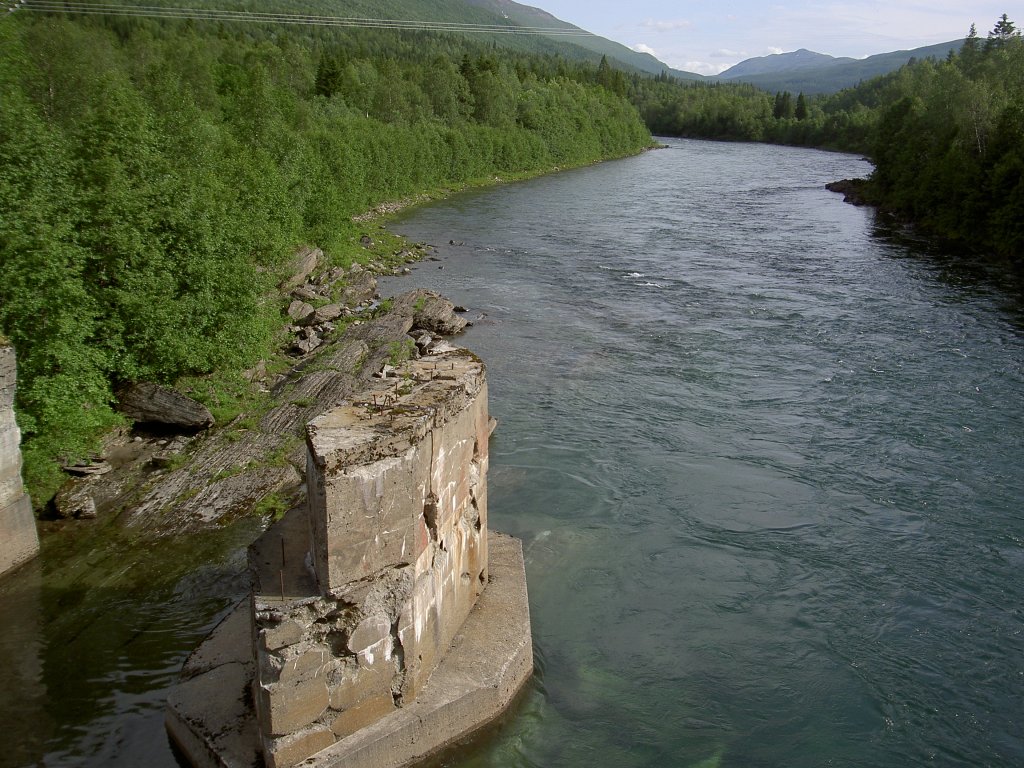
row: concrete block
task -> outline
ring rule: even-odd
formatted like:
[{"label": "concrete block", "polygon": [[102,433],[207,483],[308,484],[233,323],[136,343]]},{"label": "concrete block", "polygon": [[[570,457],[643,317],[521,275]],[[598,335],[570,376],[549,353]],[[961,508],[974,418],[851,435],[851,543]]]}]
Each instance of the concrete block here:
[{"label": "concrete block", "polygon": [[[252,675],[251,664],[229,662],[206,670],[192,678],[181,682],[169,692],[165,723],[170,736],[195,768],[252,768],[259,759],[259,736],[247,694]],[[246,650],[247,632],[231,633],[238,644]],[[206,656],[211,655],[201,647],[199,652]]]},{"label": "concrete block", "polygon": [[252,617],[250,600],[246,599],[239,602],[235,607],[214,629],[202,644],[186,659],[181,673],[184,680],[190,678],[227,664],[236,663],[252,666],[252,650],[250,636]]},{"label": "concrete block", "polygon": [[340,711],[353,706],[366,699],[385,694],[390,694],[396,670],[394,662],[382,660],[371,666],[364,665],[348,670],[338,683],[330,687],[330,708]]},{"label": "concrete block", "polygon": [[14,398],[16,381],[16,359],[13,347],[7,346],[0,346],[0,409],[8,409],[12,407]]},{"label": "concrete block", "polygon": [[267,651],[275,651],[288,646],[293,645],[301,641],[304,635],[304,628],[294,620],[287,619],[274,626],[260,629],[259,636],[261,648]]},{"label": "concrete block", "polygon": [[327,648],[322,646],[314,646],[299,655],[284,662],[279,672],[278,681],[279,685],[293,684],[310,677],[324,677],[326,673],[326,667],[332,662],[333,656]]},{"label": "concrete block", "polygon": [[[240,718],[251,725],[254,719],[227,707],[245,703],[238,684],[226,684],[218,678],[211,678],[208,685],[190,682],[178,685],[169,698],[168,726],[196,768],[252,768],[252,745],[262,743],[268,766],[287,768],[309,758],[308,768],[407,768],[463,738],[503,713],[529,678],[533,668],[529,613],[522,549],[518,541],[499,534],[490,534],[490,566],[494,577],[454,639],[450,648],[417,698],[330,745],[326,735],[335,736],[322,722],[283,738],[258,740],[254,734],[248,743],[202,742],[203,735],[233,732]],[[225,707],[207,706],[217,696],[225,699]]]},{"label": "concrete block", "polygon": [[[357,627],[350,637],[348,644],[349,650],[356,654],[364,653],[379,648],[383,648],[384,642],[391,640],[391,623],[387,616],[377,614],[366,617]],[[373,664],[373,659],[369,658],[369,663]]]},{"label": "concrete block", "polygon": [[395,702],[390,692],[364,700],[360,703],[341,712],[334,720],[332,724],[332,730],[336,737],[341,738],[348,736],[377,721],[394,711],[396,707]]},{"label": "concrete block", "polygon": [[23,494],[0,510],[0,575],[21,565],[34,557],[39,552],[39,543],[36,522],[29,497]]},{"label": "concrete block", "polygon": [[276,737],[286,735],[307,727],[320,718],[327,709],[330,703],[328,688],[325,675],[320,677],[304,679],[288,684],[276,684],[269,686],[258,686],[257,695],[257,707],[262,732]]},{"label": "concrete block", "polygon": [[267,768],[290,768],[333,745],[336,740],[332,730],[321,724],[291,735],[280,738],[264,741],[264,760]]}]

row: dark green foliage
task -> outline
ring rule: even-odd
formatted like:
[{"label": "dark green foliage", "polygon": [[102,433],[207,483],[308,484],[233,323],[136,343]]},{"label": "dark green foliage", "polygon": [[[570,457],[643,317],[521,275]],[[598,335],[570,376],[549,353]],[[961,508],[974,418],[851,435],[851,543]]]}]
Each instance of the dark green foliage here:
[{"label": "dark green foliage", "polygon": [[794,111],[792,100],[792,95],[788,91],[777,93],[775,99],[773,110],[773,118],[777,119],[784,119],[793,117]]},{"label": "dark green foliage", "polygon": [[809,115],[807,101],[803,93],[800,93],[797,100],[794,115],[797,120],[805,120]]},{"label": "dark green foliage", "polygon": [[1002,257],[1019,268],[1024,267],[1024,249],[1020,222],[1024,220],[1024,181],[1021,174],[1024,151],[1024,43],[1004,15],[983,50],[971,45],[959,56],[940,63],[922,62],[901,75],[903,96],[879,108],[880,117],[872,152],[878,166],[869,189],[876,202],[952,243]]},{"label": "dark green foliage", "polygon": [[387,200],[506,173],[531,172],[636,152],[651,141],[635,110],[613,90],[622,73],[604,73],[614,88],[598,87],[596,65],[500,51],[453,36],[393,32],[244,27],[129,19],[11,14],[0,20],[0,331],[16,345],[19,361],[18,412],[25,439],[26,479],[37,502],[45,502],[61,478],[54,462],[80,458],[92,450],[97,434],[118,420],[110,406],[119,381],[146,379],[164,382],[248,365],[268,353],[281,320],[275,287],[295,246],[313,241],[344,263],[352,232],[351,217]]}]

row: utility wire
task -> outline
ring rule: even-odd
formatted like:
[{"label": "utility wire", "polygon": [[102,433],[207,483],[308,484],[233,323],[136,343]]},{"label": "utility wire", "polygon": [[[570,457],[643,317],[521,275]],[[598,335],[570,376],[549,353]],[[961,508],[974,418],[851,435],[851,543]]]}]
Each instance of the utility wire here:
[{"label": "utility wire", "polygon": [[576,28],[513,26],[451,22],[441,22],[395,19],[356,18],[286,13],[275,13],[156,6],[125,5],[77,0],[21,0],[7,9],[12,12],[18,10],[46,13],[59,12],[87,15],[101,15],[186,20],[221,21],[337,27],[346,27],[451,32],[465,32],[498,34],[542,35],[580,37],[594,37],[593,33]]}]

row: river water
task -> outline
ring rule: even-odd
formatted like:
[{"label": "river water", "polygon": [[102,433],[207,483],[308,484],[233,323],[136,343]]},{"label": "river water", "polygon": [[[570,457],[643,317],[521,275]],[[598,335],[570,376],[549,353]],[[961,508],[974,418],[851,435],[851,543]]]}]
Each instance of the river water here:
[{"label": "river water", "polygon": [[[858,157],[768,146],[670,141],[668,150],[457,197],[407,214],[396,229],[439,246],[440,262],[425,262],[391,289],[433,285],[482,316],[463,340],[489,363],[492,413],[502,422],[491,443],[490,525],[524,538],[538,671],[519,708],[497,734],[444,761],[455,768],[562,768],[1024,765],[1024,586],[1024,343],[1021,305],[987,277],[961,271],[878,228],[871,213],[845,204],[822,185],[870,170]],[[163,702],[184,657],[244,590],[244,544],[256,534],[254,520],[199,540],[169,541],[143,552],[92,522],[45,537],[42,560],[0,584],[0,766],[175,766],[162,726]]]},{"label": "river water", "polygon": [[412,283],[434,286],[483,317],[464,340],[489,363],[492,413],[502,422],[491,444],[490,524],[525,540],[538,676],[520,711],[496,738],[448,765],[561,767],[1024,765],[1024,343],[1020,305],[982,281],[877,231],[872,214],[823,189],[825,182],[870,172],[859,157],[769,146],[670,141],[668,150],[478,193],[415,211],[397,224],[398,231],[440,245],[441,262],[419,266]]}]

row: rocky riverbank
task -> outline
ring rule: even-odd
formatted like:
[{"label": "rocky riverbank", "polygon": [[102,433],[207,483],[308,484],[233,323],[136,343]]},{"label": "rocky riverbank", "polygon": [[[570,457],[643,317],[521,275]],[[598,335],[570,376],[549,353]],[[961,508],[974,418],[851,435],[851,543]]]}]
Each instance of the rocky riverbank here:
[{"label": "rocky riverbank", "polygon": [[[114,433],[91,464],[69,468],[73,475],[57,497],[56,508],[61,517],[114,519],[138,533],[160,536],[199,531],[247,514],[279,515],[302,500],[304,493],[305,450],[302,437],[306,422],[341,402],[386,367],[431,346],[435,336],[458,333],[466,324],[448,300],[430,291],[410,291],[386,302],[379,299],[375,274],[359,265],[347,270],[320,268],[318,252],[302,254],[300,273],[284,287],[290,297],[285,324],[288,368],[259,365],[245,373],[254,391],[263,395],[257,406],[220,425],[209,426],[209,414],[187,406],[186,395],[148,385],[121,394],[128,414],[137,418],[136,428]],[[142,406],[167,405],[158,412]]]},{"label": "rocky riverbank", "polygon": [[850,203],[857,206],[863,206],[871,204],[866,195],[867,179],[844,179],[828,183],[824,186],[827,190],[844,195],[844,202]]}]

